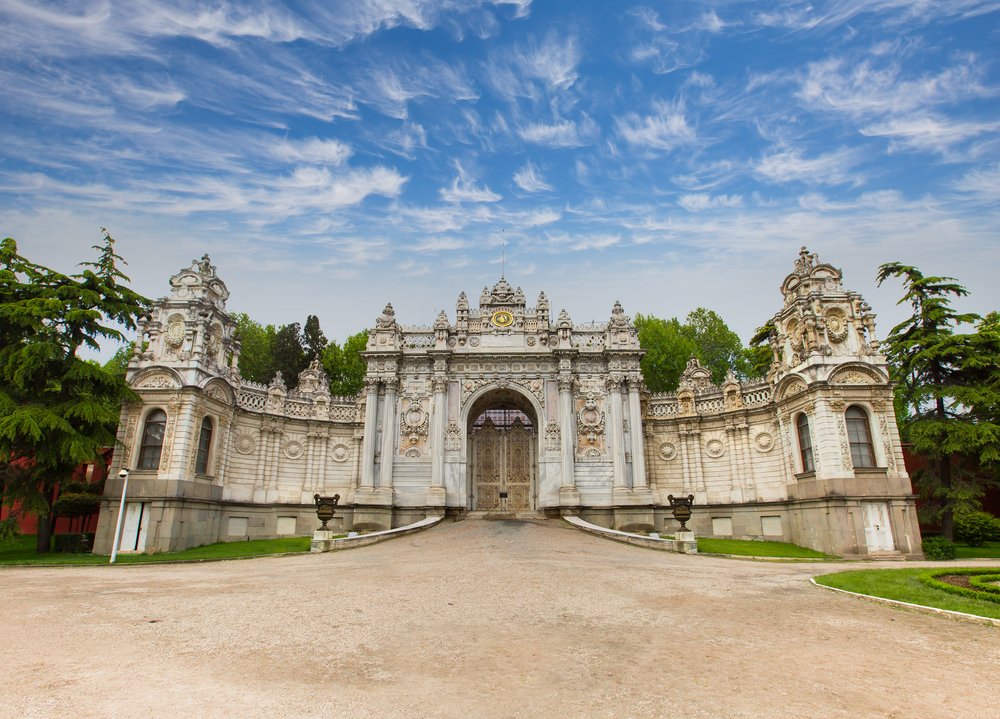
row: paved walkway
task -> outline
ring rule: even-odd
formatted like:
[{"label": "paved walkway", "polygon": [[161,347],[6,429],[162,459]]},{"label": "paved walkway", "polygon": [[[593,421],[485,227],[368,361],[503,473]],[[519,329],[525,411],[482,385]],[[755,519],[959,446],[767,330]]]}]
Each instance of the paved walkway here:
[{"label": "paved walkway", "polygon": [[602,540],[556,522],[489,522],[463,521],[358,550],[327,554],[191,565],[2,570],[0,578],[0,717],[599,717],[923,717],[983,717],[995,715],[1000,699],[1000,630],[878,606],[814,587],[806,579],[840,565],[762,563],[658,552]]}]

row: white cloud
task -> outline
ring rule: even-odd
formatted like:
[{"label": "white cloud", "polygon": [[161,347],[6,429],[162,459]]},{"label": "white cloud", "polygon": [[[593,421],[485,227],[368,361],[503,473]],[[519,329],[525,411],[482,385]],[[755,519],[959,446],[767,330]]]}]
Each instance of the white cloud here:
[{"label": "white cloud", "polygon": [[440,189],[439,193],[442,200],[451,203],[471,202],[473,203],[496,202],[502,199],[501,195],[493,192],[486,187],[477,186],[462,165],[456,161],[455,165],[457,174],[449,187]]},{"label": "white cloud", "polygon": [[527,142],[554,148],[567,148],[580,147],[594,143],[599,133],[599,126],[587,116],[583,116],[579,122],[571,120],[563,120],[552,123],[530,123],[518,128],[518,135]]},{"label": "white cloud", "polygon": [[297,141],[284,140],[274,143],[271,150],[275,157],[290,163],[300,162],[336,166],[340,166],[350,158],[353,152],[350,146],[338,140],[330,139],[313,138]]},{"label": "white cloud", "polygon": [[851,171],[858,159],[855,151],[847,148],[809,158],[803,157],[798,150],[783,149],[764,156],[756,163],[753,169],[756,175],[771,182],[782,183],[797,181],[813,184],[823,184],[834,185],[846,183],[859,184],[863,178]]},{"label": "white cloud", "polygon": [[1000,122],[955,121],[947,118],[917,115],[903,118],[895,118],[885,122],[872,124],[859,130],[864,136],[887,137],[892,141],[891,149],[926,150],[944,154],[956,145],[984,134],[997,132],[1000,128]]},{"label": "white cloud", "polygon": [[544,179],[536,167],[530,161],[513,175],[513,179],[515,183],[521,190],[531,193],[543,191],[551,191],[553,188]]},{"label": "white cloud", "polygon": [[629,113],[615,119],[616,128],[619,135],[630,145],[646,149],[669,151],[678,146],[695,142],[696,134],[687,121],[682,103],[673,103],[653,102],[654,113],[643,116],[633,113]]},{"label": "white cloud", "polygon": [[678,200],[678,205],[690,212],[696,212],[710,209],[723,208],[734,208],[743,206],[743,198],[739,195],[712,195],[705,193],[689,193],[681,196]]}]

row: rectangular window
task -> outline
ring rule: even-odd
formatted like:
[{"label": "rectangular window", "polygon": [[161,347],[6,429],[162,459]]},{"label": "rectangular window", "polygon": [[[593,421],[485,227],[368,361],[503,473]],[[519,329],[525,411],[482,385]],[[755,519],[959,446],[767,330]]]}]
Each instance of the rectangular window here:
[{"label": "rectangular window", "polygon": [[782,537],[783,533],[782,520],[781,516],[762,516],[761,521],[762,535],[770,537]]},{"label": "rectangular window", "polygon": [[297,518],[293,516],[279,516],[277,519],[277,525],[276,534],[279,536],[292,536],[296,534],[296,530]]},{"label": "rectangular window", "polygon": [[237,517],[233,516],[228,518],[227,535],[231,537],[238,536],[246,536],[248,532],[248,517]]},{"label": "rectangular window", "polygon": [[733,532],[732,527],[732,519],[729,517],[714,517],[712,520],[712,532],[714,536],[732,536]]}]

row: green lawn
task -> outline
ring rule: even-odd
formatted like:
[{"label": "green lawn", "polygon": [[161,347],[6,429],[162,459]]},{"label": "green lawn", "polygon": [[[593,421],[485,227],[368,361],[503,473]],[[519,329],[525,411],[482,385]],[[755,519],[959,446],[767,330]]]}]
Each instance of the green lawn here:
[{"label": "green lawn", "polygon": [[745,556],[795,558],[813,559],[828,559],[830,556],[814,550],[788,543],[772,541],[760,541],[708,538],[697,538],[698,553],[717,554],[725,554]]},{"label": "green lawn", "polygon": [[989,542],[983,547],[972,547],[960,544],[955,545],[957,559],[988,558],[1000,558],[1000,542]]},{"label": "green lawn", "polygon": [[[151,554],[119,554],[116,561],[121,564],[133,564],[178,561],[231,559],[292,552],[308,552],[310,544],[310,537],[291,537],[276,539],[229,542],[207,545],[182,551]],[[25,535],[0,544],[0,565],[107,565],[110,558],[106,555],[60,553],[52,552],[41,555],[35,553],[35,536]]]},{"label": "green lawn", "polygon": [[942,570],[938,569],[918,568],[914,569],[875,569],[850,571],[824,575],[815,577],[816,582],[823,585],[858,593],[916,604],[972,614],[985,617],[1000,618],[1000,604],[993,602],[957,595],[927,586],[920,581],[920,575]]}]

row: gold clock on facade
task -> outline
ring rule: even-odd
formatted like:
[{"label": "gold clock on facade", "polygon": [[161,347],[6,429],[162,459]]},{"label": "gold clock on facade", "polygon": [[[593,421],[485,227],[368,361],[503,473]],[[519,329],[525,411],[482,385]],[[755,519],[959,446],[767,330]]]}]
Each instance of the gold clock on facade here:
[{"label": "gold clock on facade", "polygon": [[494,326],[503,328],[511,326],[514,322],[514,318],[511,312],[503,310],[498,310],[491,315],[491,322]]}]

